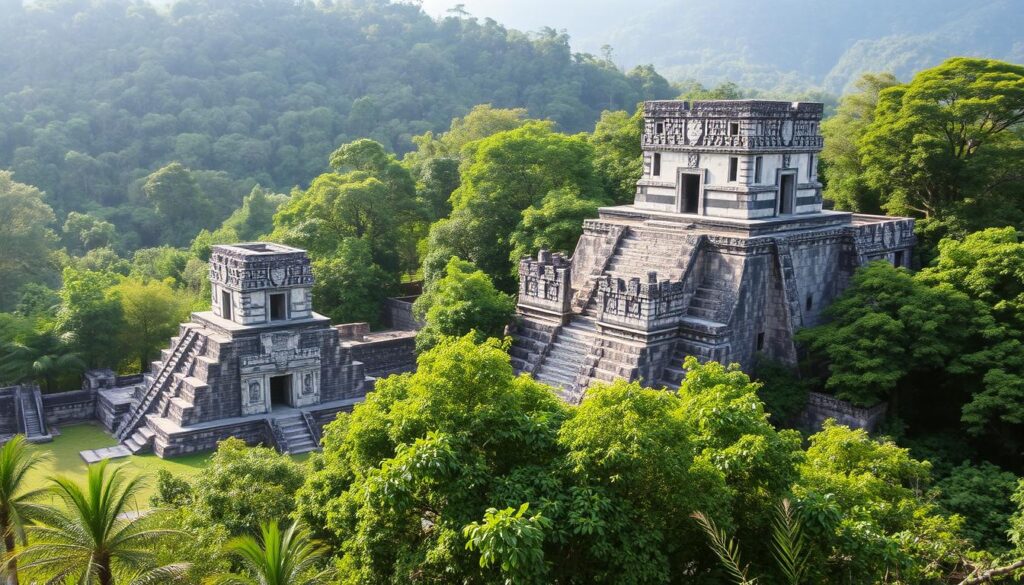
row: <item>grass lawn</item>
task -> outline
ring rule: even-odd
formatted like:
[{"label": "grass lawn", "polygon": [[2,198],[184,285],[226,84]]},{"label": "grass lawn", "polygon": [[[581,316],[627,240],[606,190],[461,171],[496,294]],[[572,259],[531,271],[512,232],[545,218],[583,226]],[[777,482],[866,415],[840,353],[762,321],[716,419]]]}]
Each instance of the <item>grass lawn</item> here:
[{"label": "grass lawn", "polygon": [[[67,476],[82,485],[88,467],[78,454],[81,450],[105,447],[116,445],[117,441],[103,430],[98,424],[84,423],[60,427],[60,434],[51,442],[32,446],[37,450],[48,454],[51,459],[33,471],[29,476],[29,486],[33,488],[47,485],[49,477],[58,474]],[[149,508],[149,498],[155,492],[156,472],[160,469],[165,469],[181,477],[191,477],[203,469],[209,462],[212,452],[168,459],[162,459],[152,454],[133,456],[111,460],[109,465],[122,467],[132,476],[143,476],[148,480],[139,495],[138,508]],[[308,453],[294,457],[299,462],[308,458]]]}]

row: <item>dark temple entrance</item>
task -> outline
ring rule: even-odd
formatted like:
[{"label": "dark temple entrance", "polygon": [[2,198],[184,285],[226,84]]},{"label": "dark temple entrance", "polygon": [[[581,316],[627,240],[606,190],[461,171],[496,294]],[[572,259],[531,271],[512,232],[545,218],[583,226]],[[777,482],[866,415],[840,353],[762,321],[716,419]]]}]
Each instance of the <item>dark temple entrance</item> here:
[{"label": "dark temple entrance", "polygon": [[780,175],[779,200],[779,205],[778,214],[791,214],[794,212],[795,180],[795,174],[786,174]]},{"label": "dark temple entrance", "polygon": [[283,375],[281,376],[274,376],[270,378],[270,388],[271,406],[276,405],[282,405],[291,406],[291,375]]},{"label": "dark temple entrance", "polygon": [[683,173],[680,178],[681,184],[682,213],[698,214],[699,210],[700,180],[700,175],[693,173]]}]

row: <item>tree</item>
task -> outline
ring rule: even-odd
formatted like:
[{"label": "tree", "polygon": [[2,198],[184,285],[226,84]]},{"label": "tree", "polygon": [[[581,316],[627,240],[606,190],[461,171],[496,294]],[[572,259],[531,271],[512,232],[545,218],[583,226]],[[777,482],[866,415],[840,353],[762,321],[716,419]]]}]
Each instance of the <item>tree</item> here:
[{"label": "tree", "polygon": [[936,482],[935,486],[939,494],[936,500],[939,505],[951,514],[957,514],[963,518],[963,535],[970,540],[977,549],[998,554],[1008,549],[1007,531],[1010,525],[1009,520],[1015,509],[1011,499],[1018,481],[1013,473],[1007,472],[988,462],[972,465],[966,461],[951,471],[950,475]]},{"label": "tree", "polygon": [[18,288],[27,282],[38,282],[48,276],[49,270],[48,258],[56,243],[56,236],[50,228],[55,219],[52,209],[43,200],[43,193],[34,187],[13,181],[12,172],[0,171],[0,250],[4,250],[0,257],[0,310],[9,310],[16,301]]},{"label": "tree", "polygon": [[453,257],[447,265],[444,277],[429,284],[415,303],[413,309],[418,318],[424,321],[425,325],[417,334],[417,351],[423,351],[434,346],[442,336],[460,337],[473,331],[479,341],[492,337],[501,337],[507,324],[511,321],[515,308],[513,297],[497,290],[486,274],[471,263]]},{"label": "tree", "polygon": [[18,556],[21,568],[28,575],[54,583],[63,583],[70,579],[85,584],[112,585],[116,582],[157,582],[161,579],[173,579],[187,568],[182,565],[155,566],[154,561],[158,543],[174,531],[150,527],[150,517],[129,508],[142,486],[140,478],[125,478],[121,469],[108,467],[108,460],[89,466],[85,486],[80,486],[63,476],[54,477],[49,491],[62,507],[36,506],[36,524],[27,528],[30,543]]},{"label": "tree", "polygon": [[46,491],[42,489],[29,489],[27,475],[47,458],[31,450],[28,446],[24,436],[16,435],[0,447],[0,534],[3,542],[4,564],[0,573],[7,585],[19,585],[17,559],[14,555],[17,547],[26,545],[25,528],[32,519],[36,504],[34,502]]},{"label": "tree", "polygon": [[512,284],[509,256],[511,252],[511,233],[521,220],[523,211],[532,206],[541,204],[545,196],[557,189],[566,189],[581,193],[600,193],[600,187],[593,169],[593,147],[581,137],[558,134],[552,131],[549,123],[532,121],[517,129],[499,133],[467,145],[465,149],[461,186],[452,194],[453,214],[445,229],[453,231],[458,238],[474,242],[476,246],[466,258],[497,280],[501,288],[510,289]]},{"label": "tree", "polygon": [[584,220],[596,217],[600,202],[583,198],[577,193],[562,188],[551,192],[544,197],[539,206],[531,206],[522,212],[522,220],[510,237],[513,246],[510,258],[514,270],[518,270],[518,261],[525,256],[533,256],[539,248],[571,255],[582,233]]},{"label": "tree", "polygon": [[50,326],[28,332],[19,340],[12,340],[0,345],[0,379],[13,383],[21,383],[33,381],[40,383],[44,392],[53,392],[60,389],[59,383],[70,378],[74,381],[85,368],[86,364],[76,349],[75,336],[69,333],[61,333]]},{"label": "tree", "polygon": [[898,85],[899,81],[890,73],[866,73],[855,82],[856,91],[843,96],[834,116],[822,122],[821,131],[825,139],[821,155],[822,167],[826,185],[823,193],[824,197],[833,201],[838,209],[867,213],[881,213],[881,193],[869,185],[865,178],[860,148],[861,139],[874,120],[880,92],[884,89]]},{"label": "tree", "polygon": [[124,326],[119,333],[119,340],[125,354],[137,358],[140,370],[146,371],[152,357],[167,344],[167,340],[177,332],[179,323],[186,318],[188,310],[187,300],[165,282],[126,279],[108,290],[108,294],[120,303]]},{"label": "tree", "polygon": [[313,295],[316,310],[328,316],[337,323],[366,322],[376,325],[380,323],[381,303],[397,286],[397,278],[374,263],[370,245],[364,240],[356,238],[346,238],[341,241],[337,253],[326,258],[312,261],[312,269],[315,277]]},{"label": "tree", "polygon": [[273,217],[279,208],[290,199],[288,195],[274,193],[257,185],[243,200],[241,207],[234,211],[222,224],[221,230],[230,230],[236,242],[255,241],[273,232]]},{"label": "tree", "polygon": [[1018,130],[1024,118],[1024,67],[994,60],[957,57],[917,74],[910,83],[888,88],[880,91],[874,119],[863,134],[860,151],[868,184],[882,193],[883,208],[892,213],[903,214],[909,213],[939,220],[954,218],[973,228],[1019,222],[1024,213],[1017,199],[1023,180],[1021,161],[1024,154],[1024,142]]},{"label": "tree", "polygon": [[75,347],[88,368],[115,366],[120,360],[120,353],[114,343],[96,343],[97,340],[116,340],[123,327],[123,313],[120,303],[107,295],[107,290],[117,282],[113,275],[71,268],[66,268],[63,272],[64,287],[60,290],[61,305],[57,317],[58,330],[65,333],[73,333]]},{"label": "tree", "polygon": [[810,437],[805,460],[799,467],[800,477],[793,487],[796,505],[803,519],[808,542],[814,542],[809,563],[812,582],[874,582],[883,575],[906,582],[923,582],[940,577],[959,563],[963,547],[959,537],[961,518],[944,516],[924,496],[930,477],[930,464],[912,459],[907,450],[898,447],[890,440],[870,438],[864,430],[855,430],[827,421],[820,432]]},{"label": "tree", "polygon": [[643,172],[643,163],[641,145],[641,136],[643,132],[643,109],[639,106],[632,115],[624,111],[604,111],[589,138],[595,149],[594,166],[604,185],[604,190],[610,200],[617,204],[631,204],[636,194],[636,184]]},{"label": "tree", "polygon": [[99,248],[112,247],[116,240],[116,229],[114,225],[108,222],[90,215],[76,212],[70,212],[62,228],[65,238],[65,245],[76,252],[86,252]]},{"label": "tree", "polygon": [[260,539],[247,535],[234,538],[227,545],[227,550],[238,558],[245,570],[242,574],[217,575],[206,581],[212,585],[316,585],[325,581],[333,571],[317,571],[318,566],[327,556],[327,549],[312,539],[307,530],[297,523],[282,531],[276,520],[260,524]]},{"label": "tree", "polygon": [[463,529],[463,535],[468,539],[466,545],[467,549],[480,552],[480,567],[485,568],[498,566],[503,574],[507,576],[506,583],[513,585],[528,585],[532,583],[545,583],[542,578],[547,572],[544,561],[543,542],[545,529],[550,527],[550,522],[539,513],[528,517],[525,515],[529,507],[529,503],[523,503],[518,510],[509,508],[499,511],[491,507],[486,511],[482,523],[472,522]]},{"label": "tree", "polygon": [[230,438],[219,443],[208,467],[194,481],[191,508],[208,524],[222,525],[232,535],[240,535],[263,523],[274,521],[285,521],[294,508],[294,495],[304,480],[303,467],[287,456],[265,447],[248,447],[240,439]]},{"label": "tree", "polygon": [[210,209],[209,201],[202,192],[189,170],[179,163],[175,162],[165,166],[149,175],[142,188],[146,196],[155,206],[159,215],[164,219],[165,225],[162,241],[175,245],[182,245],[191,239],[191,234],[209,223]]}]

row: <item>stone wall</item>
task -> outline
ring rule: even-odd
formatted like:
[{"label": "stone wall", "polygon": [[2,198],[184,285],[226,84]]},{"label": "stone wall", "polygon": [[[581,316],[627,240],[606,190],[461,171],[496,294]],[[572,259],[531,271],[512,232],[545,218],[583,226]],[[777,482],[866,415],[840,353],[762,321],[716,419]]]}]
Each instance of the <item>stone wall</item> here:
[{"label": "stone wall", "polygon": [[274,445],[269,425],[263,417],[240,422],[236,424],[201,429],[169,435],[164,433],[158,426],[154,443],[154,451],[159,457],[166,458],[217,449],[217,443],[228,438],[233,437],[240,439],[251,445]]},{"label": "stone wall", "polygon": [[887,403],[882,403],[870,408],[863,408],[854,406],[833,396],[810,391],[807,405],[798,420],[800,426],[814,431],[819,430],[827,419],[834,419],[840,424],[855,428],[863,429],[869,432],[874,431],[884,418],[887,411]]},{"label": "stone wall", "polygon": [[12,435],[19,433],[19,425],[16,417],[15,396],[15,391],[16,387],[9,387],[5,388],[0,388],[0,435]]},{"label": "stone wall", "polygon": [[407,372],[414,370],[416,365],[415,344],[415,333],[410,332],[382,332],[365,337],[362,341],[355,341],[343,343],[345,347],[350,348],[352,361],[363,362],[365,369],[365,374],[374,377],[382,377],[395,373]]},{"label": "stone wall", "polygon": [[538,253],[537,259],[524,258],[520,261],[518,305],[521,311],[540,314],[549,318],[564,319],[571,311],[573,292],[571,288],[571,266],[569,261],[562,253],[552,253],[543,249]]},{"label": "stone wall", "polygon": [[389,329],[408,330],[418,330],[423,327],[423,323],[414,318],[413,311],[413,304],[419,295],[411,296],[386,299],[383,305],[381,319],[384,325]]},{"label": "stone wall", "polygon": [[59,425],[94,420],[96,416],[96,393],[86,390],[80,390],[53,394],[42,394],[42,401],[47,425]]}]

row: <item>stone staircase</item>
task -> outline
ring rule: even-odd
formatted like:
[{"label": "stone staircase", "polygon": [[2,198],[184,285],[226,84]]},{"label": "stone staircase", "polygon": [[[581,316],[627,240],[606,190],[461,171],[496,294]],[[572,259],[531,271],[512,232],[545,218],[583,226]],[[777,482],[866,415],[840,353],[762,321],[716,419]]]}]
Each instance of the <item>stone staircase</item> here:
[{"label": "stone staircase", "polygon": [[146,426],[141,426],[127,439],[122,444],[134,455],[152,451],[155,434],[151,429]]},{"label": "stone staircase", "polygon": [[577,391],[578,379],[584,362],[597,335],[595,323],[590,319],[577,317],[568,324],[561,327],[555,335],[550,348],[533,375],[537,380],[562,390],[561,394],[566,398]]},{"label": "stone staircase", "polygon": [[43,442],[51,440],[53,438],[46,429],[46,425],[41,412],[41,401],[38,400],[38,388],[22,387],[17,394],[20,405],[25,437],[29,442]]},{"label": "stone staircase", "polygon": [[727,306],[728,300],[728,285],[725,281],[710,279],[705,279],[694,292],[687,310],[687,315],[706,321],[715,322],[722,322],[730,307]]},{"label": "stone staircase", "polygon": [[652,229],[646,227],[639,230],[630,227],[620,240],[613,257],[609,260],[605,272],[613,277],[628,280],[633,277],[639,277],[645,281],[649,271],[657,271],[659,280],[678,281],[683,275],[692,245],[686,233]]},{"label": "stone staircase", "polygon": [[515,327],[511,334],[514,342],[510,349],[511,363],[516,373],[533,373],[537,365],[543,360],[545,352],[553,337],[560,327],[555,324],[547,324],[530,321],[523,321]]},{"label": "stone staircase", "polygon": [[285,443],[278,446],[280,451],[292,454],[299,454],[309,452],[319,448],[318,443],[306,419],[302,414],[298,413],[292,416],[284,417],[277,417],[273,422],[280,431],[278,441]]},{"label": "stone staircase", "polygon": [[145,418],[149,413],[154,412],[159,402],[163,400],[168,391],[177,380],[175,374],[183,370],[189,359],[194,358],[193,349],[199,335],[195,328],[185,327],[183,333],[172,342],[172,349],[164,354],[165,358],[162,362],[154,363],[155,376],[147,374],[145,388],[134,406],[125,417],[117,431],[116,436],[119,440],[124,441],[134,434],[136,430],[145,423]]}]

